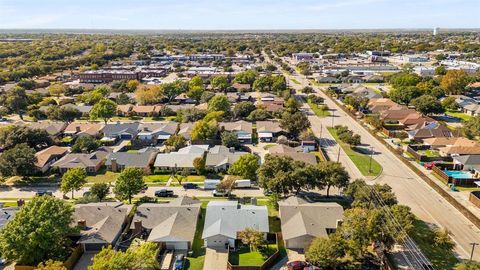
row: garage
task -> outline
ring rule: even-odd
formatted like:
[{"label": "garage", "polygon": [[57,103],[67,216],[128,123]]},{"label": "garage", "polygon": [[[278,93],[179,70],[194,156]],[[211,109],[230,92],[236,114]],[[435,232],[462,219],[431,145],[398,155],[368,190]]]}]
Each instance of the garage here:
[{"label": "garage", "polygon": [[181,241],[177,242],[166,242],[165,245],[166,249],[171,250],[188,250],[188,242],[184,241]]},{"label": "garage", "polygon": [[101,251],[103,247],[107,246],[106,245],[101,243],[85,243],[84,246],[84,250],[85,252],[90,251]]}]

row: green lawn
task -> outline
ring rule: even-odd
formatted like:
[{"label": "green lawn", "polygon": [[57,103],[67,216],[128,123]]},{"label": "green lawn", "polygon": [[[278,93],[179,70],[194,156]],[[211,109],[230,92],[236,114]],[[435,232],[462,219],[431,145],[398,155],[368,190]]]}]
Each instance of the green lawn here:
[{"label": "green lawn", "polygon": [[446,114],[450,116],[458,118],[462,121],[465,122],[471,119],[473,117],[464,113],[455,111],[447,111]]},{"label": "green lawn", "polygon": [[204,182],[205,178],[205,176],[201,175],[189,175],[188,177],[187,175],[187,180],[185,181],[190,182]]},{"label": "green lawn", "polygon": [[107,171],[103,174],[99,174],[92,176],[88,176],[87,178],[87,182],[90,183],[106,183],[115,182],[119,174],[113,172]]},{"label": "green lawn", "polygon": [[192,255],[187,257],[187,261],[184,268],[186,270],[202,270],[204,265],[205,253],[205,249],[201,247],[205,244],[201,237],[203,232],[205,215],[206,215],[206,208],[208,201],[204,201],[206,202],[202,202],[201,209],[201,214],[203,218],[198,219],[195,233],[194,238],[192,245]]},{"label": "green lawn", "polygon": [[293,78],[291,78],[291,81],[294,82],[294,83],[299,85],[300,84],[301,84],[299,81]]},{"label": "green lawn", "polygon": [[376,176],[380,174],[382,170],[382,166],[376,161],[372,157],[371,162],[371,170],[369,173],[370,159],[370,155],[362,153],[354,150],[348,145],[339,140],[335,128],[327,128],[330,133],[356,166],[364,176]]},{"label": "green lawn", "polygon": [[435,236],[434,232],[429,228],[427,224],[420,220],[416,220],[414,223],[414,230],[410,235],[412,238],[437,270],[448,270],[453,268],[458,261],[455,256],[453,251],[434,245],[433,240]]},{"label": "green lawn", "polygon": [[328,108],[326,110],[322,110],[321,106],[317,105],[319,104],[314,103],[309,99],[308,98],[307,103],[315,114],[316,115],[319,117],[325,117],[330,115],[330,111],[329,113]]},{"label": "green lawn", "polygon": [[277,245],[271,244],[260,250],[254,251],[250,251],[249,246],[244,246],[229,254],[229,260],[232,265],[249,266],[259,266],[263,264],[265,260],[273,254],[277,250]]},{"label": "green lawn", "polygon": [[315,152],[310,152],[312,153],[318,158],[317,161],[326,161],[324,157],[320,151],[313,151]]},{"label": "green lawn", "polygon": [[148,183],[157,183],[161,182],[162,183],[167,182],[171,175],[172,174],[154,174],[156,175],[152,175],[144,176],[144,181]]},{"label": "green lawn", "polygon": [[438,151],[434,150],[427,150],[423,151],[420,151],[418,152],[428,157],[439,157],[440,155],[440,153]]}]

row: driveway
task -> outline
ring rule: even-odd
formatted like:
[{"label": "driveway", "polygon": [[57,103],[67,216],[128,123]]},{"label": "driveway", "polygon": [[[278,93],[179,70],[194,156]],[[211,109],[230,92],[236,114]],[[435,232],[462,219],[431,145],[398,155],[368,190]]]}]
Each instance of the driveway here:
[{"label": "driveway", "polygon": [[202,269],[217,270],[223,270],[227,269],[228,257],[228,252],[226,249],[222,248],[217,249],[211,248],[207,248],[206,250],[206,254],[204,264],[204,268]]},{"label": "driveway", "polygon": [[88,268],[89,265],[90,267],[93,263],[93,257],[98,253],[96,252],[85,252],[80,258],[76,265],[74,266],[73,270],[87,270]]}]

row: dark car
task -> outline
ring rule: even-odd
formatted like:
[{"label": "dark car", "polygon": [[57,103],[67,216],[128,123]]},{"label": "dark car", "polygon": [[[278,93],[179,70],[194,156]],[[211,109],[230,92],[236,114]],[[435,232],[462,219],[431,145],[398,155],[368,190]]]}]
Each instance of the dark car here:
[{"label": "dark car", "polygon": [[163,189],[155,191],[155,196],[160,197],[173,197],[174,195],[173,191],[172,190]]},{"label": "dark car", "polygon": [[198,187],[198,185],[194,183],[185,183],[184,185],[183,183],[183,188],[186,189],[197,189]]},{"label": "dark car", "polygon": [[435,270],[435,268],[431,265],[427,264],[429,265],[425,264],[422,264],[422,268],[425,270]]},{"label": "dark car", "polygon": [[304,268],[309,266],[309,264],[307,262],[303,261],[292,261],[288,263],[287,264],[287,269],[290,270],[303,270]]},{"label": "dark car", "polygon": [[184,255],[182,254],[178,254],[180,255],[177,255],[175,260],[174,267],[175,270],[179,270],[183,269],[185,258],[184,260]]},{"label": "dark car", "polygon": [[36,191],[36,196],[42,196],[46,195],[53,196],[53,193],[50,191],[38,191],[37,193]]}]

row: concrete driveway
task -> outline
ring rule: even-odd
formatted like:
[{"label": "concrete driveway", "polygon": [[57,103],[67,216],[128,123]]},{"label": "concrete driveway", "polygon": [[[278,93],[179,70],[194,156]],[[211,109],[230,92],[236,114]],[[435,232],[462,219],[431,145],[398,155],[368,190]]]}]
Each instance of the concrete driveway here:
[{"label": "concrete driveway", "polygon": [[85,252],[80,258],[76,265],[74,266],[73,270],[87,270],[88,268],[89,265],[90,267],[93,263],[93,257],[98,253],[96,252]]},{"label": "concrete driveway", "polygon": [[217,249],[211,248],[207,248],[206,250],[206,254],[204,264],[204,268],[202,269],[217,270],[223,270],[227,269],[228,257],[228,252],[226,249],[222,248]]}]

